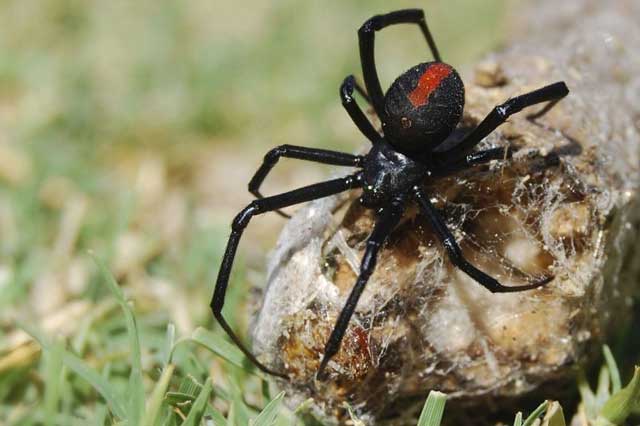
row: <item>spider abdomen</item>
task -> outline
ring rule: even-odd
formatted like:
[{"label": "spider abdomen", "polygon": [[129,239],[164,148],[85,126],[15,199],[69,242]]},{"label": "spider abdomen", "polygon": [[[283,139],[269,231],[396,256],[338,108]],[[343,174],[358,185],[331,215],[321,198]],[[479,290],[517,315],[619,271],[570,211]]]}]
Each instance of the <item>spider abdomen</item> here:
[{"label": "spider abdomen", "polygon": [[460,77],[454,68],[444,62],[426,62],[411,68],[395,80],[385,95],[385,112],[384,133],[389,142],[397,149],[408,154],[427,153],[447,138],[457,125],[461,118],[464,105],[464,86]]}]

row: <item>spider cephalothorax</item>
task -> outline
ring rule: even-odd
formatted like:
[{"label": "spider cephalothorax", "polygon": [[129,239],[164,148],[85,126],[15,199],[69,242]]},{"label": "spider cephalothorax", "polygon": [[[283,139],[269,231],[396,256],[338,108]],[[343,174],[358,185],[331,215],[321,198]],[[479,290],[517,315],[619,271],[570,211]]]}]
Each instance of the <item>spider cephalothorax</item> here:
[{"label": "spider cephalothorax", "polygon": [[[507,160],[512,156],[509,148],[500,147],[479,151],[472,150],[511,115],[527,107],[543,102],[556,102],[570,92],[562,81],[510,99],[493,109],[479,125],[457,142],[443,144],[460,122],[464,105],[464,85],[454,68],[443,62],[426,24],[423,11],[418,9],[406,9],[372,17],[364,23],[358,31],[361,63],[366,90],[358,85],[353,76],[346,77],[340,88],[342,104],[360,131],[373,145],[365,156],[289,145],[282,145],[270,151],[249,183],[249,191],[257,197],[236,216],[218,275],[211,305],[214,316],[230,337],[256,366],[267,373],[287,379],[287,374],[265,366],[247,349],[222,316],[222,309],[233,262],[241,235],[253,216],[272,211],[280,212],[281,208],[358,188],[362,190],[360,201],[365,207],[376,208],[377,220],[367,241],[358,277],[327,342],[318,372],[318,378],[324,378],[329,360],[336,354],[365,285],[375,268],[378,251],[399,222],[409,201],[415,203],[441,241],[452,264],[493,293],[525,291],[551,282],[550,276],[526,285],[507,287],[468,262],[440,213],[433,205],[422,184],[429,179],[435,179],[494,160]],[[435,61],[422,63],[410,69],[395,80],[385,95],[379,82],[374,59],[374,45],[375,33],[390,25],[408,23],[419,25]],[[361,169],[354,174],[264,198],[259,191],[260,185],[281,156]],[[355,89],[372,105],[382,124],[382,134],[375,129],[352,97]]]}]

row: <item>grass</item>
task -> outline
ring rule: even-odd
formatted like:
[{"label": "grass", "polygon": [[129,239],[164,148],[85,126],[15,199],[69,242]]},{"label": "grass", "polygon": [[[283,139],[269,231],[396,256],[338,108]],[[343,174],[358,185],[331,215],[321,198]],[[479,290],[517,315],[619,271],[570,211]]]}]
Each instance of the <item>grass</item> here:
[{"label": "grass", "polygon": [[[0,380],[0,425],[159,424],[289,425],[302,420],[282,405],[282,397],[256,372],[213,322],[207,303],[233,215],[251,199],[244,188],[265,150],[282,142],[355,151],[362,140],[337,101],[337,86],[346,74],[358,71],[356,28],[367,16],[390,9],[386,1],[302,3],[289,0],[258,2],[143,0],[136,2],[83,2],[79,0],[5,1],[0,11]],[[423,4],[402,0],[393,7],[424,6],[443,56],[457,67],[474,62],[478,55],[500,43],[505,1],[436,0]],[[244,332],[254,299],[248,290],[263,283],[264,261],[282,223],[278,217],[266,217],[247,231],[229,290],[225,314],[235,329]],[[387,83],[426,51],[418,32],[410,28],[393,28],[378,40],[382,80]],[[327,169],[300,167],[285,162],[267,186],[269,193],[324,177]],[[437,425],[445,405],[443,395],[431,394],[418,424]],[[591,392],[580,383],[587,412],[597,417],[613,392]],[[622,388],[619,372],[609,377],[614,390]],[[607,355],[610,372],[613,356]]]},{"label": "grass", "polygon": [[[173,325],[168,326],[165,345],[167,356],[150,394],[146,397],[143,383],[141,346],[135,314],[117,283],[100,259],[94,258],[103,278],[122,311],[130,347],[129,360],[130,365],[128,383],[120,390],[109,370],[102,374],[65,348],[61,341],[51,341],[39,331],[25,325],[21,327],[38,342],[44,351],[43,375],[47,383],[44,394],[44,419],[34,419],[35,423],[56,424],[80,424],[84,421],[71,414],[58,413],[57,408],[63,398],[62,391],[64,385],[74,385],[65,368],[90,386],[98,395],[94,409],[99,413],[96,424],[104,424],[106,420],[118,425],[170,425],[193,426],[202,424],[263,426],[290,425],[297,421],[293,413],[282,408],[284,391],[271,399],[266,377],[251,366],[240,351],[213,333],[201,328],[196,329],[192,336],[175,341]],[[578,412],[587,419],[589,425],[603,426],[622,425],[633,412],[640,412],[640,368],[636,368],[634,376],[626,387],[622,387],[618,368],[609,349],[606,345],[603,350],[606,363],[602,368],[596,394],[582,378],[579,385],[583,400]],[[244,380],[244,386],[251,380],[260,380],[262,384],[264,408],[258,410],[240,395],[237,382],[230,389],[216,388],[206,370],[199,372],[200,381],[190,374],[178,379],[173,356],[178,348],[193,343],[187,350],[193,360],[199,357],[193,350],[196,344],[227,361],[226,365],[252,377]],[[566,426],[562,407],[557,402],[545,401],[524,420],[521,411],[515,415],[514,426],[531,426],[544,416],[544,424],[551,426]],[[417,422],[417,426],[440,426],[445,408],[446,394],[431,390]],[[228,405],[226,416],[215,406],[214,401],[222,401]],[[171,382],[180,380],[178,392],[169,391]],[[353,425],[364,425],[349,408]],[[21,425],[30,418],[20,419]]]}]

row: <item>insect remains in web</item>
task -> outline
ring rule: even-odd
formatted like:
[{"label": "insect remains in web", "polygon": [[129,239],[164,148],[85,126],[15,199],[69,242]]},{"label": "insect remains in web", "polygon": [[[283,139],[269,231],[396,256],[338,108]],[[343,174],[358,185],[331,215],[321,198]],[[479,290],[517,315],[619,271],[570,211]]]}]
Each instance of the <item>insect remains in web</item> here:
[{"label": "insect remains in web", "polygon": [[[434,203],[429,189],[460,174],[495,160],[508,163],[512,160],[514,150],[510,147],[499,147],[479,150],[478,145],[510,116],[528,107],[543,103],[554,104],[570,92],[564,82],[558,82],[512,98],[497,106],[476,126],[458,137],[465,99],[463,82],[455,69],[442,60],[429,30],[422,9],[406,9],[371,17],[358,30],[361,63],[365,88],[361,87],[352,75],[346,77],[340,87],[339,94],[344,108],[356,126],[372,145],[364,156],[321,149],[283,145],[270,150],[248,185],[250,192],[257,197],[232,220],[231,232],[220,267],[211,304],[213,315],[228,335],[256,367],[268,374],[288,379],[287,372],[279,371],[260,362],[238,337],[223,317],[222,310],[233,263],[242,234],[254,216],[270,212],[282,213],[282,208],[356,189],[361,189],[359,201],[362,208],[370,209],[375,218],[373,227],[367,236],[356,279],[326,343],[316,377],[325,380],[328,362],[337,354],[354,311],[369,279],[375,269],[379,251],[399,225],[410,206],[416,209],[418,218],[440,244],[451,265],[494,294],[529,291],[549,283],[554,277],[545,274],[518,286],[505,286],[498,279],[485,271],[489,253],[496,255],[498,242],[491,240],[491,232],[481,228],[468,231],[464,251],[447,224],[447,210]],[[419,26],[434,60],[417,64],[398,77],[385,93],[380,85],[374,57],[375,33],[395,24],[411,24]],[[314,184],[264,198],[260,192],[261,184],[281,157],[355,168],[356,172],[340,178]],[[353,96],[356,90],[368,101],[382,123],[381,133],[368,120]],[[503,256],[497,261],[513,274],[526,278],[532,275],[520,271],[513,259],[508,259],[508,250],[502,247]],[[494,221],[491,226],[506,228],[508,224]],[[468,251],[476,253],[471,259],[464,253]],[[483,257],[481,268],[475,265]],[[459,196],[464,198],[464,189]]]}]

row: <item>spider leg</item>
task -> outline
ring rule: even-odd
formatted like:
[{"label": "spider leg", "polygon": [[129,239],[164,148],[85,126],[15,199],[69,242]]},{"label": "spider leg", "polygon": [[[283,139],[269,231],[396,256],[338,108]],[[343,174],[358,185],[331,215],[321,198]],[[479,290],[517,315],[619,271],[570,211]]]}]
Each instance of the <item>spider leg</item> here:
[{"label": "spider leg", "polygon": [[354,88],[357,88],[355,77],[353,75],[349,75],[344,80],[340,88],[340,95],[343,106],[351,118],[363,135],[367,137],[373,144],[377,143],[381,140],[381,136],[375,129],[358,105],[353,95]]},{"label": "spider leg", "polygon": [[[513,154],[513,149],[509,147],[500,147],[479,151],[473,152],[465,156],[461,159],[455,162],[444,164],[434,170],[432,176],[435,177],[442,177],[479,165],[485,164],[493,160],[508,160],[512,158]],[[557,153],[552,152],[542,157],[542,167],[553,167],[560,165],[560,159]]]},{"label": "spider leg", "polygon": [[362,86],[358,80],[354,78],[354,83],[355,89],[365,100],[370,107],[372,105],[371,100],[369,96],[366,91],[366,89],[362,87]]},{"label": "spider leg", "polygon": [[359,39],[360,55],[365,85],[370,96],[375,110],[380,119],[384,122],[384,94],[382,90],[376,68],[374,52],[375,36],[375,32],[381,30],[390,25],[405,23],[410,23],[417,24],[420,28],[428,44],[432,54],[436,61],[441,62],[441,58],[436,45],[427,26],[423,10],[419,9],[405,9],[392,12],[387,14],[374,16],[366,21],[360,28],[358,32]]},{"label": "spider leg", "polygon": [[557,82],[555,83],[510,99],[500,105],[495,107],[479,125],[460,142],[448,150],[441,152],[436,149],[433,153],[447,161],[447,157],[453,157],[452,160],[455,161],[475,146],[498,127],[506,121],[509,117],[525,108],[542,102],[557,101],[568,94],[569,90],[564,82]]},{"label": "spider leg", "polygon": [[238,245],[243,232],[253,216],[276,210],[280,208],[321,198],[361,186],[361,173],[349,176],[311,185],[270,197],[254,200],[237,215],[231,225],[232,231],[228,241],[218,274],[214,292],[210,305],[214,316],[231,339],[242,351],[249,360],[258,368],[266,373],[285,378],[284,374],[272,370],[260,363],[256,358],[233,331],[222,315],[222,310],[233,263]]},{"label": "spider leg", "polygon": [[501,160],[510,159],[513,153],[512,149],[508,147],[500,147],[474,152],[469,154],[465,156],[462,162],[462,167],[471,167],[477,165],[484,164],[493,160]]},{"label": "spider leg", "polygon": [[372,232],[367,241],[357,280],[338,318],[325,347],[324,354],[317,373],[317,380],[323,380],[326,378],[325,369],[330,360],[339,350],[343,338],[356,307],[359,299],[366,285],[376,266],[377,256],[379,250],[401,218],[404,210],[405,201],[405,197],[399,197],[390,202],[392,203],[382,209]]},{"label": "spider leg", "polygon": [[504,286],[492,277],[478,269],[466,260],[459,246],[440,215],[437,210],[430,201],[427,195],[420,188],[416,186],[413,190],[421,211],[430,222],[436,234],[441,241],[451,261],[454,265],[487,289],[493,293],[503,293],[518,292],[533,289],[544,285],[551,281],[554,277],[548,277],[532,284],[516,286]]},{"label": "spider leg", "polygon": [[509,147],[499,147],[470,153],[458,161],[444,164],[434,171],[433,176],[438,177],[445,176],[478,165],[484,164],[494,160],[506,160],[512,158],[513,150]]},{"label": "spider leg", "polygon": [[[248,191],[259,199],[264,198],[260,191],[260,187],[269,173],[281,157],[311,161],[319,163],[341,166],[359,167],[363,161],[363,157],[355,155],[328,150],[295,146],[291,145],[281,145],[269,151],[265,156],[263,162],[250,181],[248,185]],[[274,210],[280,215],[289,219],[290,216],[278,209]]]}]

